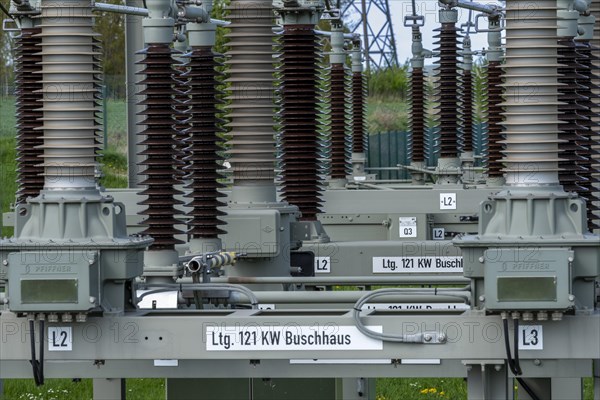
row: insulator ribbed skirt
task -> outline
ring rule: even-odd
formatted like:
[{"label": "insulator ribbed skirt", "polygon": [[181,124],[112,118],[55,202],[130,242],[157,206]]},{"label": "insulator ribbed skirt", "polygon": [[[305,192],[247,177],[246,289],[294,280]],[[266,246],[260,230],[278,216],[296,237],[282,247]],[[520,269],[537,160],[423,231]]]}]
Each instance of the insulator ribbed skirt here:
[{"label": "insulator ribbed skirt", "polygon": [[579,124],[580,128],[578,132],[582,141],[578,144],[583,147],[582,154],[585,158],[585,162],[581,165],[586,169],[578,174],[583,178],[580,185],[586,189],[586,195],[588,215],[588,226],[590,230],[600,229],[600,190],[599,186],[600,180],[600,154],[599,143],[594,131],[599,122],[593,121],[597,114],[594,110],[596,106],[595,102],[600,98],[599,85],[599,70],[592,64],[592,56],[593,47],[589,41],[577,41],[577,61],[581,68],[580,73],[585,77],[577,82],[582,86],[578,92],[583,98],[578,104],[583,107],[578,113],[580,119]]},{"label": "insulator ribbed skirt", "polygon": [[94,19],[92,11],[92,2],[88,0],[67,0],[59,2],[43,0],[41,4],[41,32],[37,37],[41,38],[41,78],[43,100],[41,104],[43,114],[42,125],[34,128],[40,132],[43,143],[39,148],[43,150],[42,158],[45,178],[44,188],[56,190],[67,189],[89,189],[96,190],[96,182],[98,167],[96,160],[96,152],[99,148],[97,135],[101,128],[96,119],[99,109],[98,104],[100,81],[99,58],[101,54],[94,30]]},{"label": "insulator ribbed skirt", "polygon": [[411,156],[411,162],[425,162],[425,145],[424,141],[426,121],[425,120],[426,109],[425,100],[425,86],[424,73],[422,68],[413,68],[411,75],[411,120],[411,140],[410,144]]},{"label": "insulator ribbed skirt", "polygon": [[274,17],[271,1],[259,0],[232,0],[227,8],[230,12],[228,19],[232,23],[228,26],[229,32],[226,36],[229,40],[225,63],[229,67],[226,81],[229,85],[229,103],[226,107],[231,140],[229,140],[229,159],[233,173],[234,186],[274,185],[275,149],[274,92],[274,60],[273,56],[274,36],[272,29]]},{"label": "insulator ribbed skirt", "polygon": [[345,179],[351,170],[350,160],[351,150],[351,117],[349,113],[349,95],[348,97],[349,75],[348,68],[342,64],[332,64],[330,71],[330,119],[331,127],[330,132],[331,160],[330,171],[332,179]]},{"label": "insulator ribbed skirt", "polygon": [[223,159],[222,155],[221,136],[224,130],[221,125],[225,122],[220,119],[218,105],[223,103],[222,96],[219,86],[222,74],[216,70],[222,65],[216,60],[220,55],[213,52],[210,47],[194,47],[189,55],[188,70],[183,76],[189,83],[190,126],[188,136],[185,140],[186,147],[184,160],[187,164],[184,170],[188,173],[184,179],[189,182],[185,187],[189,191],[185,196],[191,199],[188,205],[188,235],[194,238],[216,238],[220,234],[226,233],[218,227],[226,223],[218,218],[226,213],[218,209],[226,205],[218,199],[225,196],[218,190],[225,186],[218,180],[224,177],[220,174]]},{"label": "insulator ribbed skirt", "polygon": [[[504,110],[505,143],[503,163],[507,185],[558,185],[559,139],[558,83],[557,58],[557,5],[555,0],[507,0],[506,11],[506,62],[504,68]],[[530,13],[522,10],[536,10]]]},{"label": "insulator ribbed skirt", "polygon": [[140,164],[145,169],[139,173],[147,178],[139,184],[147,186],[140,194],[148,197],[139,204],[147,207],[139,213],[147,217],[141,224],[148,227],[141,233],[152,236],[155,240],[149,249],[153,250],[174,249],[175,244],[184,243],[174,236],[183,233],[174,226],[183,222],[174,217],[182,212],[174,207],[184,203],[174,197],[183,193],[174,187],[178,182],[175,164],[175,147],[177,143],[173,126],[176,122],[173,116],[175,112],[173,108],[176,82],[173,77],[176,72],[173,67],[172,50],[168,44],[151,44],[146,48],[138,53],[145,57],[139,63],[145,67],[139,74],[144,78],[138,83],[146,87],[138,94],[145,97],[139,104],[146,106],[140,114],[145,118],[138,124],[145,126],[144,130],[140,132],[140,136],[145,138],[140,144],[146,147],[140,154],[146,157]]},{"label": "insulator ribbed skirt", "polygon": [[352,147],[352,152],[357,153],[362,153],[366,152],[368,145],[368,134],[365,121],[366,109],[367,88],[364,74],[361,72],[353,72],[352,77],[352,130],[353,134]]},{"label": "insulator ribbed skirt", "polygon": [[580,73],[583,67],[577,60],[576,43],[571,39],[559,39],[558,61],[561,65],[558,69],[559,76],[558,81],[562,85],[559,89],[559,105],[558,109],[561,114],[559,118],[562,123],[559,128],[561,129],[559,148],[561,152],[563,161],[559,161],[559,180],[565,191],[574,192],[585,198],[587,190],[585,184],[586,178],[582,175],[587,169],[588,159],[585,148],[581,145],[587,140],[581,134],[585,118],[582,114],[586,108],[580,104],[586,98],[579,93],[584,88],[579,82],[586,77]]},{"label": "insulator ribbed skirt", "polygon": [[501,104],[503,100],[502,97],[503,92],[502,83],[502,70],[499,62],[489,62],[487,69],[487,119],[488,123],[487,144],[487,170],[489,178],[498,178],[502,177],[502,164],[501,164],[503,145],[502,143],[504,139],[502,121],[503,108]]},{"label": "insulator ribbed skirt", "polygon": [[17,89],[16,94],[17,136],[17,170],[18,178],[17,203],[24,203],[27,197],[36,197],[44,186],[43,167],[40,167],[42,151],[39,147],[44,143],[38,128],[43,125],[41,120],[43,113],[39,108],[43,97],[41,92],[42,86],[39,75],[41,70],[39,64],[42,60],[42,56],[39,52],[39,46],[42,38],[35,36],[42,32],[40,28],[23,28],[15,43],[15,69]]},{"label": "insulator ribbed skirt", "polygon": [[280,139],[281,147],[281,182],[282,196],[289,204],[296,205],[302,214],[302,220],[316,220],[316,214],[321,211],[322,173],[319,157],[318,110],[318,89],[316,83],[318,79],[317,62],[318,44],[313,25],[285,25],[281,39],[281,65],[279,69],[281,106],[280,117],[282,132]]},{"label": "insulator ribbed skirt", "polygon": [[442,158],[454,158],[459,156],[458,139],[459,128],[458,113],[459,86],[460,82],[458,55],[460,50],[458,42],[459,35],[458,34],[459,29],[452,23],[443,23],[441,27],[435,30],[438,34],[433,37],[440,39],[434,43],[438,45],[439,58],[436,62],[436,72],[437,76],[436,89],[436,97],[440,104],[436,107],[437,113],[437,119],[440,131],[439,150],[439,156]]},{"label": "insulator ribbed skirt", "polygon": [[472,72],[469,70],[463,70],[461,79],[460,102],[460,113],[462,137],[459,145],[462,152],[473,152],[473,91]]}]

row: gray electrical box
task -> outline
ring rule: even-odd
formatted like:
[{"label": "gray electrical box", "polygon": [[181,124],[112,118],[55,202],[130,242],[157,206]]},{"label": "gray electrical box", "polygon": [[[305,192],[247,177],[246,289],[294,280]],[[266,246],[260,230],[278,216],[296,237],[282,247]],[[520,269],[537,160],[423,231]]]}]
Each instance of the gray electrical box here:
[{"label": "gray electrical box", "polygon": [[574,306],[574,299],[571,295],[572,267],[574,252],[565,248],[497,248],[489,249],[484,252],[486,306],[487,310],[566,310]]},{"label": "gray electrical box", "polygon": [[99,295],[99,276],[97,256],[89,253],[83,258],[83,252],[60,250],[56,252],[28,252],[12,253],[8,255],[8,270],[10,309],[14,312],[86,312],[95,306]]}]

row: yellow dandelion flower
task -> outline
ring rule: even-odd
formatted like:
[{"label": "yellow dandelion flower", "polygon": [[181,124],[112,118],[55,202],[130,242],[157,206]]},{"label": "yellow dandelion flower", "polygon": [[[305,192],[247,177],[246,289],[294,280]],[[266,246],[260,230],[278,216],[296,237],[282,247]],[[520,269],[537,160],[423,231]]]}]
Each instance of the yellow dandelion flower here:
[{"label": "yellow dandelion flower", "polygon": [[439,396],[443,396],[441,397],[445,396],[445,392],[443,391],[442,390],[439,394]]},{"label": "yellow dandelion flower", "polygon": [[425,388],[426,389],[423,389],[419,392],[422,394],[427,394],[429,393],[429,389]]},{"label": "yellow dandelion flower", "polygon": [[430,393],[437,393],[437,389],[435,388],[431,388],[427,391]]}]

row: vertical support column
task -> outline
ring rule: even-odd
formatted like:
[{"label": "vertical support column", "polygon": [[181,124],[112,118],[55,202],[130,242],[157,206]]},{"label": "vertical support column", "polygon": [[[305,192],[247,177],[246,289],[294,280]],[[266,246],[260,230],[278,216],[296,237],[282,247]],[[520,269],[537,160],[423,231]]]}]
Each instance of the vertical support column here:
[{"label": "vertical support column", "polygon": [[487,364],[477,365],[467,365],[467,385],[468,399],[472,400],[495,399],[505,399],[509,400],[513,398],[512,379],[508,379],[507,369],[506,365],[495,365]]},{"label": "vertical support column", "polygon": [[341,386],[342,392],[337,397],[344,400],[374,400],[376,395],[376,379],[372,378],[343,378]]},{"label": "vertical support column", "polygon": [[[560,399],[562,398],[554,398],[552,395],[552,380],[549,378],[523,378],[523,379],[535,394],[541,399]],[[520,384],[516,384],[518,385],[518,392],[517,392],[519,400],[534,400],[523,388]],[[570,397],[564,398],[562,399],[578,400],[574,398]]]},{"label": "vertical support column", "polygon": [[593,367],[594,375],[594,400],[600,400],[600,359],[596,360],[594,360],[594,369]]},{"label": "vertical support column", "polygon": [[93,396],[94,400],[126,400],[126,384],[125,379],[93,379]]}]

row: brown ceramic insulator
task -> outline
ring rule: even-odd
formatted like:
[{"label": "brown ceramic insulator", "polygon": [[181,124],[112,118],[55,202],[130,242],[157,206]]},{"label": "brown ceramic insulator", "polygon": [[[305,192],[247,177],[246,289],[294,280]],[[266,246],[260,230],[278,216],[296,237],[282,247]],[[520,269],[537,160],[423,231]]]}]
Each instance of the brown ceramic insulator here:
[{"label": "brown ceramic insulator", "polygon": [[138,73],[144,78],[139,83],[146,88],[137,94],[146,98],[138,104],[145,106],[144,110],[140,113],[144,118],[139,124],[145,126],[144,130],[140,132],[141,137],[146,137],[140,144],[147,147],[139,154],[145,156],[145,160],[139,164],[146,168],[140,173],[147,178],[140,184],[147,186],[140,194],[148,197],[139,204],[147,207],[138,214],[148,217],[141,223],[148,227],[141,233],[155,238],[150,250],[174,249],[175,244],[184,243],[174,236],[183,232],[175,228],[176,224],[183,223],[174,216],[182,213],[174,207],[183,202],[174,198],[182,192],[173,187],[178,183],[175,167],[175,148],[176,142],[173,136],[173,128],[174,120],[173,116],[174,92],[176,83],[173,76],[176,72],[172,67],[172,51],[168,44],[150,44],[147,48],[137,53],[143,55],[144,59],[137,63],[143,65],[144,69]]},{"label": "brown ceramic insulator", "polygon": [[473,91],[472,74],[470,70],[464,70],[462,76],[461,98],[460,109],[460,115],[462,127],[462,136],[460,144],[462,152],[473,152]]},{"label": "brown ceramic insulator", "polygon": [[489,62],[487,70],[487,94],[488,98],[487,115],[488,124],[487,145],[487,169],[489,178],[500,178],[503,176],[501,163],[503,146],[501,141],[504,140],[503,129],[501,123],[503,119],[502,114],[504,108],[500,105],[503,101],[502,94],[502,70],[499,62]]},{"label": "brown ceramic insulator", "polygon": [[562,161],[559,161],[559,180],[565,191],[575,192],[584,197],[587,189],[579,183],[586,179],[579,175],[587,169],[583,166],[588,162],[584,154],[585,149],[579,144],[586,140],[578,134],[582,128],[578,123],[583,119],[578,113],[586,109],[578,103],[586,98],[578,93],[582,86],[577,82],[585,77],[578,72],[582,69],[577,60],[576,46],[572,39],[559,40],[558,58],[559,65],[558,70],[559,76],[558,80],[562,85],[559,89],[558,101],[562,103],[557,107],[560,114],[559,119],[562,123],[559,127],[562,132],[559,136],[560,140],[559,147]]},{"label": "brown ceramic insulator", "polygon": [[43,144],[41,133],[36,128],[42,127],[42,122],[37,119],[44,115],[40,108],[40,103],[43,95],[37,91],[42,89],[39,73],[42,68],[36,64],[42,61],[39,46],[41,38],[33,36],[41,32],[41,28],[22,28],[21,35],[16,38],[15,49],[15,68],[17,88],[16,95],[17,139],[17,170],[18,178],[17,203],[24,203],[27,197],[36,197],[44,185],[43,169],[40,165],[42,161],[40,157],[43,151],[36,147]]},{"label": "brown ceramic insulator", "polygon": [[586,158],[586,162],[581,165],[586,169],[579,174],[584,180],[579,184],[588,190],[584,196],[587,200],[588,222],[588,226],[590,230],[600,229],[600,191],[599,187],[600,179],[600,171],[598,142],[595,138],[594,128],[599,124],[592,119],[598,116],[594,109],[596,101],[600,98],[598,82],[599,77],[598,72],[594,70],[594,66],[592,62],[592,54],[593,48],[589,41],[576,41],[577,47],[577,61],[580,66],[580,74],[586,77],[577,81],[582,86],[577,92],[585,98],[581,100],[577,103],[584,108],[577,113],[582,118],[579,122],[580,129],[578,133],[580,137],[584,141],[577,143],[583,148],[582,155]]},{"label": "brown ceramic insulator", "polygon": [[350,149],[350,137],[348,134],[350,127],[350,120],[347,107],[348,103],[347,89],[348,69],[342,64],[332,64],[330,71],[330,121],[331,125],[330,134],[330,143],[331,149],[330,157],[331,161],[330,170],[332,179],[345,179],[352,169],[349,162]]},{"label": "brown ceramic insulator", "polygon": [[318,76],[316,54],[318,50],[317,38],[312,25],[285,25],[281,38],[281,65],[279,69],[281,84],[279,91],[281,102],[280,120],[282,129],[280,138],[282,175],[281,180],[282,196],[288,203],[298,206],[304,220],[316,220],[316,216],[321,210],[322,177],[319,162],[319,141],[317,116],[318,90],[316,83]]},{"label": "brown ceramic insulator", "polygon": [[436,107],[437,113],[437,118],[440,131],[439,150],[439,156],[442,158],[455,158],[459,156],[458,142],[457,139],[459,128],[457,108],[458,104],[459,84],[460,79],[458,57],[459,48],[458,41],[458,33],[459,29],[452,23],[443,23],[441,27],[435,30],[440,33],[433,37],[440,39],[436,43],[438,47],[439,58],[436,62],[437,81],[436,86],[436,96],[440,104]]},{"label": "brown ceramic insulator", "polygon": [[223,178],[220,172],[223,159],[221,135],[224,131],[222,125],[224,121],[220,119],[218,105],[223,103],[222,94],[218,87],[220,83],[222,74],[216,70],[222,65],[216,60],[220,55],[213,52],[210,46],[193,48],[189,55],[188,70],[183,76],[189,83],[189,100],[190,112],[188,136],[185,140],[186,147],[184,160],[186,164],[184,170],[187,174],[184,179],[189,182],[185,187],[187,191],[185,197],[191,199],[187,205],[189,209],[187,215],[188,235],[193,238],[217,238],[219,234],[226,233],[218,227],[226,223],[218,218],[226,213],[218,209],[225,204],[218,199],[225,196],[218,190],[225,186],[217,180]]},{"label": "brown ceramic insulator", "polygon": [[365,77],[362,72],[353,72],[352,77],[352,113],[353,117],[352,124],[353,139],[352,140],[352,152],[357,153],[362,153],[366,152],[368,140],[368,136],[365,123],[366,101],[366,88]]},{"label": "brown ceramic insulator", "polygon": [[183,179],[185,173],[182,168],[187,164],[183,161],[187,154],[185,141],[189,135],[190,122],[189,85],[189,79],[185,75],[189,67],[186,62],[175,61],[174,70],[176,71],[174,75],[175,85],[174,100],[174,116],[175,122],[174,127],[174,138],[176,142],[175,149],[175,155],[177,174],[178,178]]},{"label": "brown ceramic insulator", "polygon": [[414,68],[411,75],[411,160],[413,162],[425,162],[425,145],[424,143],[426,122],[425,117],[426,110],[425,99],[425,82],[423,68]]}]

